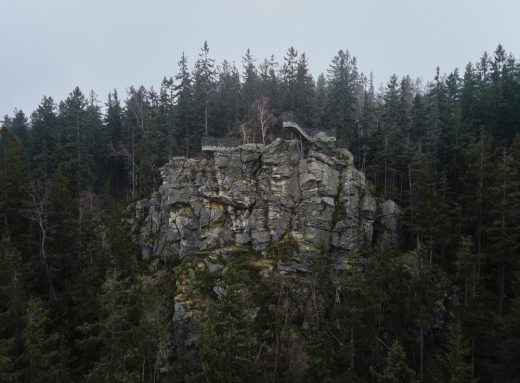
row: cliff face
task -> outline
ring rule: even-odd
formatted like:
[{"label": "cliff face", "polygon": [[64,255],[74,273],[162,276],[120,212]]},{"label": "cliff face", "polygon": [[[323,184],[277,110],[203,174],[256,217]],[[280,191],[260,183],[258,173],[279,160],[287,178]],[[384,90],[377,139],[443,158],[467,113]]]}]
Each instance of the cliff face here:
[{"label": "cliff face", "polygon": [[397,241],[398,209],[391,200],[379,205],[369,191],[364,174],[354,168],[352,156],[346,149],[338,149],[330,138],[319,136],[306,145],[303,155],[299,149],[300,142],[296,140],[287,141],[279,139],[266,146],[244,145],[229,151],[216,152],[212,160],[172,159],[162,170],[163,184],[150,199],[138,202],[135,206],[135,218],[139,228],[137,238],[144,259],[161,256],[180,260],[186,254],[194,250],[214,249],[232,245],[246,245],[263,254],[281,242],[290,242],[298,247],[298,256],[279,264],[281,271],[310,272],[311,254],[325,251],[335,257],[334,261],[340,269],[343,255],[373,241],[376,223],[380,224],[381,232],[393,241]]},{"label": "cliff face", "polygon": [[[399,209],[391,200],[379,204],[371,194],[364,174],[354,168],[352,155],[345,149],[337,149],[333,140],[317,136],[300,152],[298,140],[286,141],[279,139],[267,146],[244,145],[233,150],[216,152],[211,160],[173,159],[162,170],[163,184],[150,199],[137,202],[134,207],[136,235],[144,259],[173,259],[174,268],[166,271],[173,276],[172,321],[176,352],[180,358],[195,361],[198,339],[208,305],[220,302],[230,286],[226,279],[226,270],[233,268],[239,270],[240,278],[234,282],[241,292],[242,306],[246,307],[258,331],[254,336],[260,344],[265,343],[271,358],[275,358],[275,340],[264,334],[271,334],[273,325],[280,322],[280,314],[291,329],[290,343],[295,350],[292,364],[297,365],[304,358],[306,341],[317,324],[316,319],[324,309],[316,295],[318,268],[342,270],[346,254],[374,241],[375,236],[386,236],[389,241],[397,242]],[[294,370],[304,373],[307,367],[303,365]]]}]

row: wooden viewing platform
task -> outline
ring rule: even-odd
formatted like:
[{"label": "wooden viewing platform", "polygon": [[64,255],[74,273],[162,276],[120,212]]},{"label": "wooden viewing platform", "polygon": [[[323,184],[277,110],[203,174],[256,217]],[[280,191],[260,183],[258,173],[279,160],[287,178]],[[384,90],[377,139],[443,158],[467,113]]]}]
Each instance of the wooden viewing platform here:
[{"label": "wooden viewing platform", "polygon": [[[282,124],[283,128],[288,130],[296,136],[307,142],[311,142],[317,135],[322,134],[335,140],[336,135],[334,130],[330,130],[307,128],[302,125],[294,116],[292,113],[284,113],[282,116]],[[206,136],[201,138],[201,148],[203,152],[208,152],[229,151],[234,149],[243,144],[243,140],[235,137],[221,137],[223,138]]]}]

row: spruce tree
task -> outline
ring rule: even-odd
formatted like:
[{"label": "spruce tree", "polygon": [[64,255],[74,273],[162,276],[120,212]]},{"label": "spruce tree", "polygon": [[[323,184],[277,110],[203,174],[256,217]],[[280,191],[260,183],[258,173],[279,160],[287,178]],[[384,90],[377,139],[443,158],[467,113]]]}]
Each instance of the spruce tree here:
[{"label": "spruce tree", "polygon": [[24,347],[24,360],[23,381],[30,383],[43,383],[61,381],[66,381],[67,374],[60,363],[59,354],[59,345],[60,339],[58,334],[50,329],[50,323],[49,312],[39,300],[33,298],[28,301],[24,321],[24,328],[21,335]]},{"label": "spruce tree", "polygon": [[194,138],[196,135],[194,128],[194,106],[192,81],[187,62],[187,58],[183,53],[178,63],[179,71],[175,78],[178,83],[174,88],[176,101],[175,115],[175,119],[177,146],[175,154],[180,155],[188,156],[192,155]]},{"label": "spruce tree", "polygon": [[356,119],[354,115],[355,97],[355,90],[358,80],[357,60],[347,51],[340,50],[333,59],[327,72],[328,86],[328,122],[329,127],[336,130],[338,140],[349,143],[352,137],[354,126]]},{"label": "spruce tree", "polygon": [[249,48],[242,59],[243,66],[243,70],[242,75],[243,81],[241,93],[241,100],[243,104],[242,108],[243,118],[246,120],[251,118],[253,113],[251,109],[254,102],[259,96],[258,87],[258,82],[259,82],[257,69],[255,65],[255,59],[251,53]]},{"label": "spruce tree", "polygon": [[466,339],[465,339],[462,326],[460,322],[456,322],[450,326],[448,332],[447,349],[444,361],[449,378],[448,383],[464,383],[471,382],[470,375],[470,369],[469,360],[471,353],[470,342]]},{"label": "spruce tree", "polygon": [[[214,67],[215,60],[209,57],[209,48],[206,40],[199,54],[199,58],[196,62],[193,74],[193,88],[194,108],[195,112],[194,117],[195,129],[194,133],[207,136],[210,134],[211,125],[210,116],[213,112],[213,100],[215,88],[215,81],[216,71]],[[197,144],[197,150],[198,152],[200,143]]]},{"label": "spruce tree", "polygon": [[110,172],[109,177],[112,196],[117,199],[127,198],[129,191],[129,182],[128,175],[129,161],[128,157],[129,149],[129,144],[127,135],[124,130],[123,123],[122,109],[117,91],[115,89],[114,92],[108,94],[108,99],[106,103],[106,112],[104,116],[104,127],[107,131],[110,137],[107,156],[108,160],[106,164],[109,166]]},{"label": "spruce tree", "polygon": [[99,297],[100,301],[100,310],[97,322],[82,325],[81,330],[88,336],[81,342],[99,342],[100,346],[96,360],[84,379],[88,382],[105,382],[110,383],[137,382],[141,381],[141,366],[137,346],[134,342],[133,329],[134,329],[131,318],[132,308],[132,293],[127,279],[122,279],[117,271],[113,269],[108,271]]},{"label": "spruce tree", "polygon": [[217,94],[217,99],[218,107],[215,115],[216,119],[215,124],[218,128],[215,133],[219,136],[238,135],[239,105],[241,99],[240,92],[240,78],[238,69],[225,60],[220,66],[218,71]]},{"label": "spruce tree", "polygon": [[385,368],[382,373],[373,372],[378,383],[411,383],[416,382],[415,375],[415,371],[408,366],[406,354],[397,339],[392,345],[388,351]]},{"label": "spruce tree", "polygon": [[223,283],[225,287],[225,291],[220,300],[209,305],[204,320],[199,339],[198,356],[200,368],[199,375],[202,381],[221,382],[240,382],[246,380],[251,372],[253,357],[251,351],[251,338],[250,330],[251,324],[250,314],[243,306],[240,286],[237,272],[232,265],[228,265],[223,278]]},{"label": "spruce tree", "polygon": [[309,71],[307,58],[305,53],[301,53],[297,66],[296,81],[294,85],[294,91],[295,95],[294,104],[294,111],[297,117],[302,120],[306,126],[311,126],[313,113],[313,104],[315,85],[313,78]]},{"label": "spruce tree", "polygon": [[0,189],[0,236],[11,237],[15,242],[22,239],[27,236],[26,229],[22,218],[19,213],[23,206],[24,189],[28,181],[28,162],[20,141],[7,128],[3,127],[0,130],[0,185],[3,185]]},{"label": "spruce tree", "polygon": [[281,107],[284,112],[296,112],[296,90],[295,88],[298,74],[298,51],[291,46],[284,57],[284,62],[280,70],[280,87]]},{"label": "spruce tree", "polygon": [[4,237],[0,243],[0,344],[0,380],[7,382],[18,382],[22,375],[21,369],[22,365],[23,342],[22,335],[26,299],[24,282],[25,278],[22,262],[20,255],[8,239]]}]

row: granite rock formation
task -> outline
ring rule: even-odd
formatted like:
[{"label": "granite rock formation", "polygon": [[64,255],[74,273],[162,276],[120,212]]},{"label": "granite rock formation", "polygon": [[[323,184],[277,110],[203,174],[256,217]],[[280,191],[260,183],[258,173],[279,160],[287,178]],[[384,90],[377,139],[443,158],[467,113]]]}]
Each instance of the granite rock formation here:
[{"label": "granite rock formation", "polygon": [[247,144],[225,151],[216,151],[211,159],[174,158],[162,168],[163,185],[150,198],[136,203],[133,212],[137,229],[136,239],[141,247],[143,258],[167,257],[179,260],[190,251],[221,248],[232,245],[247,246],[264,255],[281,241],[291,241],[298,249],[298,256],[281,264],[280,269],[305,273],[310,270],[312,253],[325,251],[337,255],[336,264],[341,267],[341,255],[373,242],[375,230],[382,233],[391,241],[397,244],[400,210],[393,201],[378,203],[371,193],[365,176],[353,166],[353,156],[345,149],[336,147],[334,140],[325,136],[318,136],[302,148],[300,141],[278,139],[266,146]]}]

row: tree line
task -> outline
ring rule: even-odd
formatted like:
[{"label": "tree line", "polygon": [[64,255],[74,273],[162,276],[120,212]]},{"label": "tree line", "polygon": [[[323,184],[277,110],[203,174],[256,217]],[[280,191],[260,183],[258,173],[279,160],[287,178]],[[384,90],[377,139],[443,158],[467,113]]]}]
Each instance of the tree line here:
[{"label": "tree line", "polygon": [[[476,62],[444,75],[438,67],[428,83],[395,74],[381,87],[357,69],[357,58],[340,49],[325,72],[313,79],[306,55],[291,47],[279,63],[274,56],[258,61],[248,49],[239,67],[225,60],[217,66],[205,42],[191,69],[184,53],[174,76],[164,77],[158,90],[131,86],[123,100],[115,90],[109,94],[103,107],[93,91],[86,95],[77,87],[60,103],[46,96],[30,116],[19,110],[3,119],[0,144],[0,296],[0,380],[35,382],[60,381],[163,381],[175,375],[169,321],[168,288],[158,289],[149,265],[140,264],[124,214],[127,204],[156,190],[161,181],[157,170],[173,156],[200,156],[202,136],[235,137],[258,143],[282,135],[280,116],[288,110],[307,126],[335,129],[338,144],[348,147],[379,199],[394,199],[404,211],[403,245],[397,253],[380,243],[351,257],[352,266],[339,281],[325,273],[320,280],[325,310],[307,346],[315,352],[309,365],[314,377],[353,381],[395,381],[391,374],[404,374],[400,381],[465,381],[514,382],[517,377],[515,361],[520,360],[520,305],[519,284],[520,198],[520,62],[500,46],[491,54],[486,53]],[[211,318],[224,314],[212,308],[203,338],[212,345]],[[229,302],[224,302],[235,316],[245,319]],[[174,282],[163,276],[161,283],[174,289]],[[202,374],[217,374],[201,362]],[[212,353],[203,343],[201,358]],[[349,304],[335,306],[336,299]],[[329,292],[340,291],[332,300]]]}]

